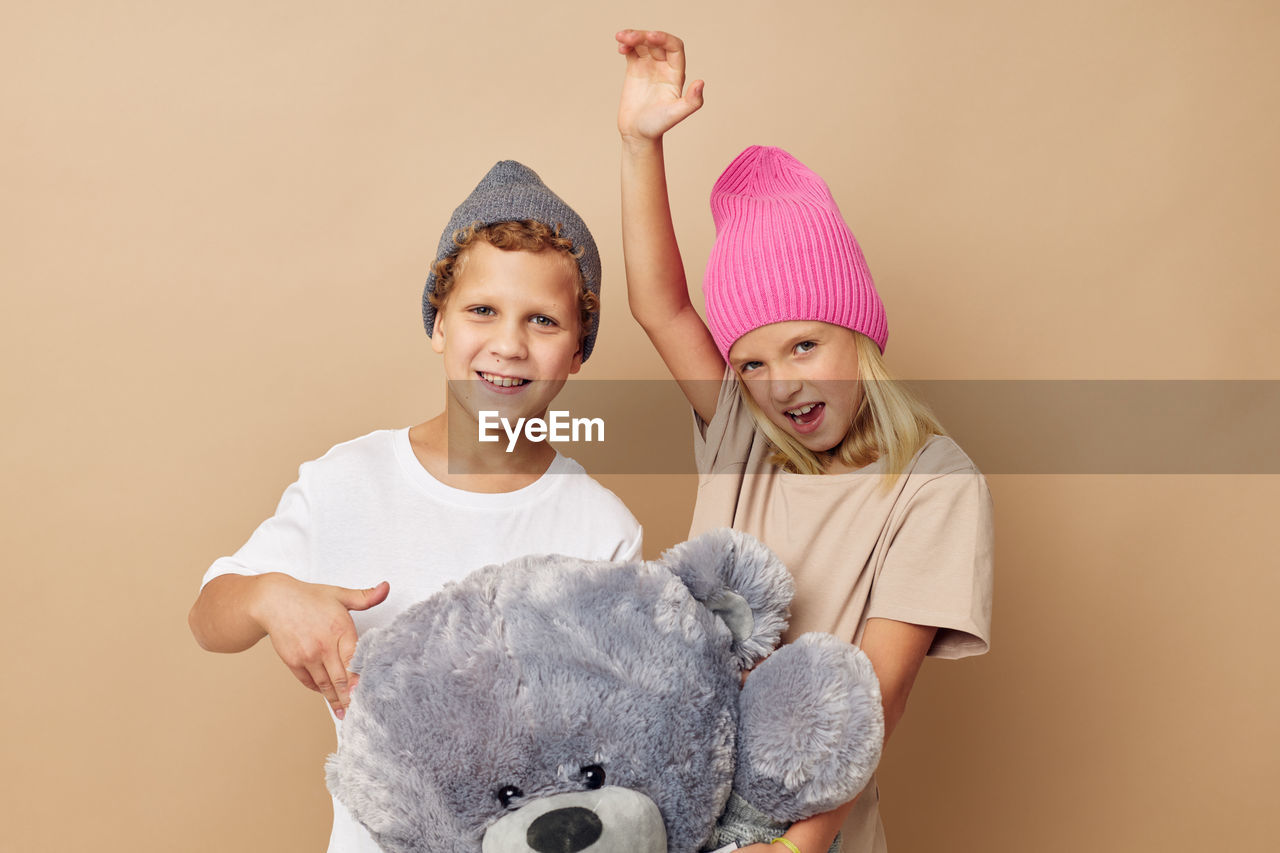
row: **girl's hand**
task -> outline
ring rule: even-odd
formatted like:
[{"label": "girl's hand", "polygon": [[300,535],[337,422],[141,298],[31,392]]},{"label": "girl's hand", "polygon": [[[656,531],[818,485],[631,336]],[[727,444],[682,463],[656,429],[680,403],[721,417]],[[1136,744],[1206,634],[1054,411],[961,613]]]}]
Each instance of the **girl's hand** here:
[{"label": "girl's hand", "polygon": [[696,80],[684,91],[685,52],[682,41],[676,36],[660,31],[622,30],[615,35],[619,53],[626,55],[627,63],[618,116],[619,131],[625,140],[658,140],[665,132],[702,107],[704,81]]}]

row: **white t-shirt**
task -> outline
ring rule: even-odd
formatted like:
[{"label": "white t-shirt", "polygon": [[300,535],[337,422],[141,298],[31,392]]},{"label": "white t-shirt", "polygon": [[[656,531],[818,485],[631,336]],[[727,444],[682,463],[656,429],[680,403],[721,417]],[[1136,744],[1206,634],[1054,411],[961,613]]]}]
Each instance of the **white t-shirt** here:
[{"label": "white t-shirt", "polygon": [[[252,575],[280,571],[304,581],[367,589],[386,579],[392,588],[386,601],[367,611],[351,613],[358,633],[387,624],[402,611],[476,569],[529,554],[556,553],[589,559],[640,559],[642,529],[620,499],[589,476],[576,461],[558,454],[544,475],[527,487],[506,493],[477,493],[449,487],[432,477],[416,459],[406,429],[380,431],[337,445],[321,458],[301,465],[298,480],[287,488],[274,515],[262,523],[235,555],[218,559],[205,574],[203,584],[222,574]],[[381,853],[366,831],[335,801],[329,853]]]}]

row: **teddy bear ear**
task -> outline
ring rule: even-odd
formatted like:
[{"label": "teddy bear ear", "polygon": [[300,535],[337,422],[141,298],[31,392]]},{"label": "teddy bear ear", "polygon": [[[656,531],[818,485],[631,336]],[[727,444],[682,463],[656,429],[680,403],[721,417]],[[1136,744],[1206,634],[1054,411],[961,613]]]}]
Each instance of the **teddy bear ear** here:
[{"label": "teddy bear ear", "polygon": [[761,542],[748,534],[726,528],[712,531],[675,546],[662,554],[659,561],[683,581],[695,599],[709,608],[729,627],[734,639],[732,648],[737,666],[743,670],[749,669],[773,650],[787,625],[788,609],[794,593],[794,582],[780,560]]}]

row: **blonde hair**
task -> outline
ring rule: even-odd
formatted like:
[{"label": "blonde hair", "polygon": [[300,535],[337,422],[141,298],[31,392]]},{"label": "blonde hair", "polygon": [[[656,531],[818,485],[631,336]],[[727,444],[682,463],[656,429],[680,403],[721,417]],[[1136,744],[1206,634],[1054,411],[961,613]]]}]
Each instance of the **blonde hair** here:
[{"label": "blonde hair", "polygon": [[559,234],[559,227],[553,229],[538,220],[521,220],[482,225],[478,222],[456,231],[453,235],[455,250],[434,263],[435,285],[428,297],[430,303],[437,311],[441,311],[452,287],[465,266],[468,249],[479,240],[501,250],[539,252],[547,250],[561,252],[572,267],[577,286],[580,324],[580,343],[585,339],[593,324],[593,316],[599,313],[600,303],[598,295],[585,289],[583,275],[577,261],[584,250],[574,248],[572,240]]},{"label": "blonde hair", "polygon": [[[854,332],[859,368],[860,402],[848,432],[840,444],[828,452],[832,458],[851,468],[865,467],[883,458],[885,462],[884,488],[889,488],[901,475],[910,461],[932,435],[946,435],[945,431],[927,406],[889,374],[878,346],[862,333]],[[804,447],[796,439],[774,423],[760,410],[739,375],[738,380],[742,397],[758,428],[774,448],[773,464],[791,473],[824,474],[824,463],[820,455]]]}]

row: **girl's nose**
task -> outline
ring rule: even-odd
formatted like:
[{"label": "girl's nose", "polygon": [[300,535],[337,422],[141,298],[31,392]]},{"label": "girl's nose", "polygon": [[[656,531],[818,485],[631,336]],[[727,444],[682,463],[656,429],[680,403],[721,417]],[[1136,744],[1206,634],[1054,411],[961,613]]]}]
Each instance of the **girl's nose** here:
[{"label": "girl's nose", "polygon": [[800,390],[803,384],[799,378],[776,373],[770,381],[770,391],[775,402],[782,403],[792,400]]}]

